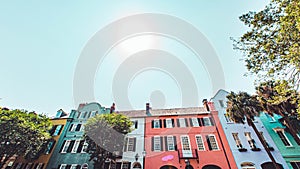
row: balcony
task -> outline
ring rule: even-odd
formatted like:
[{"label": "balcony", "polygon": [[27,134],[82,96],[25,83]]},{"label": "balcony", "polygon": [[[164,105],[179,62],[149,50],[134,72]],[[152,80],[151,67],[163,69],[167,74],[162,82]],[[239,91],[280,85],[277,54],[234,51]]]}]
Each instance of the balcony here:
[{"label": "balcony", "polygon": [[196,159],[199,164],[199,160],[198,151],[197,149],[191,150],[187,150],[179,149],[177,150],[178,152],[178,156],[179,162],[180,164],[180,160],[183,159]]}]

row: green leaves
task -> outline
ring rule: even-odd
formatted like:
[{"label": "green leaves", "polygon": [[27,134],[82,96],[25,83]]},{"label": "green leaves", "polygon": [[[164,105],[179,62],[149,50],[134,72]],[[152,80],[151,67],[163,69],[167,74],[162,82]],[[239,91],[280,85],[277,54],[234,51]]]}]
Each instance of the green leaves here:
[{"label": "green leaves", "polygon": [[244,54],[244,58],[247,68],[251,74],[256,74],[259,81],[263,80],[263,81],[275,78],[289,81],[296,86],[299,86],[300,76],[300,46],[299,48],[300,40],[300,4],[299,0],[272,0],[262,11],[256,12],[249,12],[241,16],[240,15],[240,20],[251,29],[246,32],[238,39],[233,39],[234,48],[240,51]]},{"label": "green leaves", "polygon": [[50,137],[48,131],[51,127],[50,119],[43,115],[40,115],[33,112],[28,112],[24,110],[15,110],[1,109],[0,107],[0,157],[4,157],[4,154],[8,155],[9,157],[15,154],[21,156],[25,155],[30,158],[34,156],[28,156],[29,154],[33,155],[37,155],[41,150],[42,146]]}]

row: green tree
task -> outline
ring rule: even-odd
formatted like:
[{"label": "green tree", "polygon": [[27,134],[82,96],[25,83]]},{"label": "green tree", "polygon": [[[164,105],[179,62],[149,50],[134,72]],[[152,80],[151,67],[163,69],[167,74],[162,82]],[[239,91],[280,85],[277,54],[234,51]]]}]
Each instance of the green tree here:
[{"label": "green tree", "polygon": [[299,113],[297,113],[297,109],[299,109],[300,98],[299,94],[296,90],[291,87],[287,81],[274,81],[270,81],[264,82],[260,84],[256,87],[257,92],[260,103],[262,104],[265,111],[272,116],[273,116],[274,113],[280,115],[282,118],[282,124],[286,126],[288,130],[291,134],[297,143],[298,144],[300,145],[300,140],[297,134],[298,133],[300,132],[300,126]]},{"label": "green tree", "polygon": [[116,113],[112,113],[110,114],[106,114],[98,115],[88,120],[85,126],[85,137],[87,141],[88,145],[87,152],[90,153],[90,160],[94,160],[94,168],[104,168],[105,162],[108,160],[115,163],[116,158],[121,157],[124,143],[124,138],[127,133],[131,131],[132,123],[128,117],[124,115]]},{"label": "green tree", "polygon": [[269,4],[262,10],[258,12],[249,12],[241,16],[240,19],[245,25],[249,27],[249,30],[237,39],[233,39],[234,48],[244,53],[246,65],[250,73],[258,75],[258,80],[266,81],[274,78],[277,79],[284,79],[289,81],[297,87],[299,86],[300,76],[300,8],[300,0],[271,0]]},{"label": "green tree", "polygon": [[37,114],[33,112],[28,112],[24,110],[11,110],[4,108],[0,108],[0,165],[0,169],[6,163],[8,159],[15,155],[20,156],[25,156],[26,159],[30,159],[35,157],[42,151],[43,145],[47,142],[50,137],[48,132],[51,127],[50,119],[43,115]]},{"label": "green tree", "polygon": [[[276,163],[275,159],[271,153],[269,148],[265,140],[262,135],[258,130],[255,125],[253,121],[256,116],[259,116],[260,112],[263,110],[259,102],[256,97],[257,96],[251,96],[247,93],[246,92],[242,92],[236,93],[232,92],[227,96],[228,102],[228,106],[226,110],[229,117],[235,122],[244,124],[246,120],[247,124],[252,127],[255,133],[258,137],[263,146],[267,153],[273,164],[274,168],[278,169],[280,168]],[[252,148],[253,150],[257,150],[259,149],[255,147],[255,143],[253,142]]]}]

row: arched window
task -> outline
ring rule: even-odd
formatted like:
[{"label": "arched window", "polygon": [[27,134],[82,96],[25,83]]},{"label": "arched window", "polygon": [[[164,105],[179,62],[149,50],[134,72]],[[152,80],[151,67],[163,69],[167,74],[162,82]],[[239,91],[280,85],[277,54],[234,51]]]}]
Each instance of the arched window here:
[{"label": "arched window", "polygon": [[202,168],[203,169],[221,169],[221,168],[215,165],[207,165]]},{"label": "arched window", "polygon": [[133,169],[141,169],[142,168],[140,163],[138,162],[134,162],[136,163],[133,163],[132,167],[133,165]]},{"label": "arched window", "polygon": [[88,165],[89,164],[85,163],[81,166],[81,169],[88,169]]}]

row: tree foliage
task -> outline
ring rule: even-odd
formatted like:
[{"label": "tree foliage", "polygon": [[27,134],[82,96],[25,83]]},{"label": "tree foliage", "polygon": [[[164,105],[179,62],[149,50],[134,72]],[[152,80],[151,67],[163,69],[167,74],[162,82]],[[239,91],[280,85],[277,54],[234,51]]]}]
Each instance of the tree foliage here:
[{"label": "tree foliage", "polygon": [[276,80],[278,81],[269,80],[271,81],[264,82],[257,86],[256,88],[259,100],[263,107],[266,112],[272,116],[273,116],[274,113],[279,115],[283,117],[282,118],[283,125],[285,125],[298,144],[300,145],[300,140],[297,134],[298,133],[300,132],[299,108],[300,100],[300,96],[298,92],[291,86],[290,86],[288,82],[283,80],[284,81]]},{"label": "tree foliage", "polygon": [[125,134],[131,131],[131,126],[133,125],[129,118],[121,114],[113,113],[107,114],[98,115],[88,120],[85,126],[85,136],[88,143],[87,151],[91,154],[90,159],[94,161],[94,168],[104,168],[105,161],[115,161],[117,157],[120,157],[122,152],[124,141]]},{"label": "tree foliage", "polygon": [[0,159],[3,159],[2,162],[0,160],[0,168],[4,164],[6,160],[15,155],[20,156],[24,156],[28,159],[34,158],[41,153],[43,146],[47,141],[50,137],[48,132],[51,127],[50,119],[43,115],[32,112],[28,112],[24,110],[11,110],[4,108],[0,108]]},{"label": "tree foliage", "polygon": [[246,66],[250,73],[258,75],[258,80],[269,80],[274,78],[279,79],[284,79],[289,81],[296,86],[299,86],[300,74],[300,7],[300,0],[271,0],[271,2],[262,10],[258,12],[249,12],[241,16],[240,19],[245,25],[249,27],[249,30],[238,39],[234,39],[234,48],[243,52],[245,57]]}]

